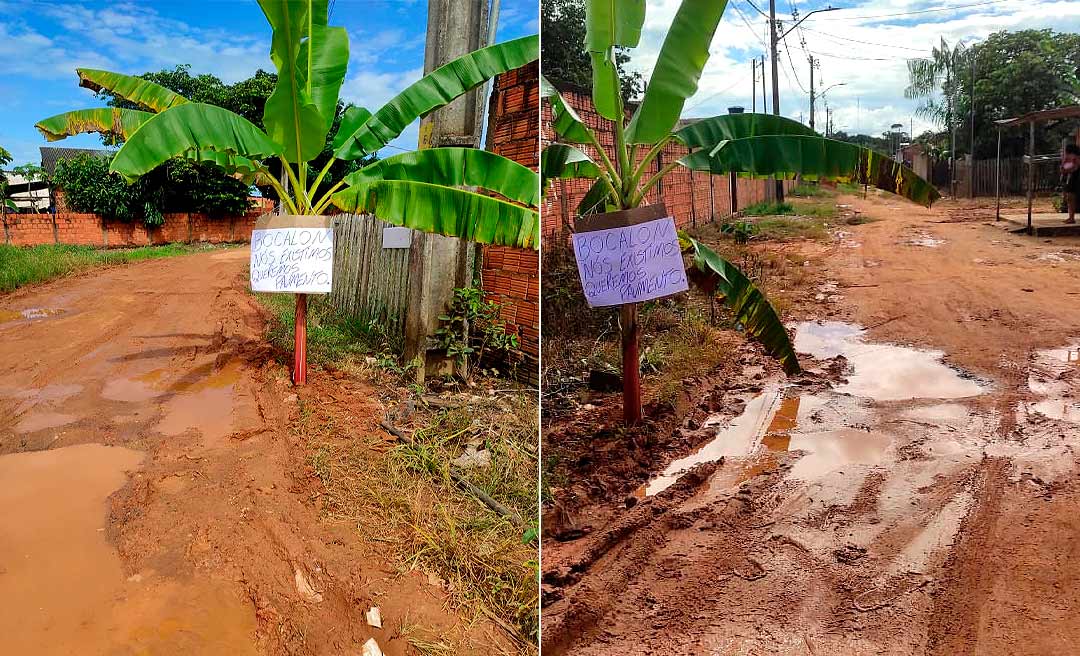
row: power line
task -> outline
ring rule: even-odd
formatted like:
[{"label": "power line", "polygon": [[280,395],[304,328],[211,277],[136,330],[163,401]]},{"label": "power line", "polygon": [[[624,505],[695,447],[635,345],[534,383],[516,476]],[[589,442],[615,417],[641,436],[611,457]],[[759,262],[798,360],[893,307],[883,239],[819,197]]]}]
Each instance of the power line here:
[{"label": "power line", "polygon": [[903,46],[879,43],[864,41],[823,32],[807,28],[800,28],[812,33],[829,38],[866,45],[885,47],[908,50],[929,54],[930,51],[924,48],[914,48]]},{"label": "power line", "polygon": [[704,104],[716,97],[721,95],[729,91],[739,85],[744,83],[747,76],[744,74],[740,79],[730,85],[707,96],[696,102],[692,105],[684,109],[685,113]]},{"label": "power line", "polygon": [[762,46],[768,48],[765,42],[759,34],[756,31],[750,22],[739,8],[738,6],[733,4],[732,6],[736,11],[746,26],[762,45]]},{"label": "power line", "polygon": [[825,21],[848,21],[897,17],[915,15],[936,12],[956,11],[976,7],[1000,4],[1014,1],[1012,0],[987,0],[983,2],[920,10],[888,14],[828,18],[818,19]]},{"label": "power line", "polygon": [[[790,52],[790,45],[785,42],[785,53],[787,56],[788,61],[797,84],[804,94],[809,94],[809,93],[802,84],[799,78],[796,70],[794,66],[793,59]],[[786,72],[785,75],[786,78]]]},{"label": "power line", "polygon": [[920,58],[914,57],[862,57],[843,54],[828,53],[812,50],[810,52],[816,56],[833,58],[838,59],[864,61],[909,61]]}]

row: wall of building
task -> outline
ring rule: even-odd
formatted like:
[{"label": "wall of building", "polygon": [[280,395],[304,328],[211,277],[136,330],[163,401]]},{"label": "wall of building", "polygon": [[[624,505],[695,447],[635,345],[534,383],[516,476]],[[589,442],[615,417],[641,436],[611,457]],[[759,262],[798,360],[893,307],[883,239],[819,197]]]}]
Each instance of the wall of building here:
[{"label": "wall of building", "polygon": [[165,214],[163,225],[149,227],[140,222],[109,221],[96,214],[68,212],[28,214],[8,214],[3,217],[3,243],[18,246],[30,246],[48,244],[86,245],[107,248],[130,247],[183,242],[229,243],[249,241],[256,219],[269,210],[270,202],[259,199],[248,213],[242,216],[216,217],[193,213],[181,213]]},{"label": "wall of building", "polygon": [[[730,215],[732,210],[729,177],[705,174],[679,167],[667,174],[660,185],[652,190],[646,197],[646,205],[663,201],[679,228],[706,222]],[[543,209],[542,234],[553,242],[560,235],[564,237],[572,232],[574,219],[578,205],[592,185],[592,180],[556,180],[548,191]],[[583,122],[597,133],[600,145],[614,158],[614,123],[596,114],[590,92],[584,89],[564,88],[560,90],[563,97],[576,111]],[[766,200],[771,182],[763,179],[736,178],[737,209]],[[663,166],[684,156],[689,152],[687,148],[674,143],[668,145],[649,168],[646,178],[655,173]],[[542,139],[545,146],[556,139],[551,126],[551,106],[545,102],[542,108]],[[590,146],[580,146],[593,157],[597,157],[594,149]]]},{"label": "wall of building", "polygon": [[[503,305],[503,318],[519,335],[521,363],[518,376],[533,384],[538,384],[539,346],[539,310],[540,288],[538,251],[533,249],[518,249],[485,245],[482,251],[481,280],[486,297]],[[535,109],[539,101],[539,65],[534,63],[496,77],[490,102],[490,118],[487,149],[536,170],[539,165],[539,130]]]}]

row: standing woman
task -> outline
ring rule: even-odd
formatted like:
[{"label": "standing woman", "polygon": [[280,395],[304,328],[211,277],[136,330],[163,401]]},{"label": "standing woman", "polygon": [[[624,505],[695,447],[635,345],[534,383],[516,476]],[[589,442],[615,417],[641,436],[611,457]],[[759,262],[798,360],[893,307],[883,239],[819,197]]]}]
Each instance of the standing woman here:
[{"label": "standing woman", "polygon": [[1068,216],[1065,223],[1076,224],[1075,216],[1078,198],[1080,194],[1080,147],[1074,143],[1066,145],[1061,167],[1064,184],[1064,194],[1067,206]]}]

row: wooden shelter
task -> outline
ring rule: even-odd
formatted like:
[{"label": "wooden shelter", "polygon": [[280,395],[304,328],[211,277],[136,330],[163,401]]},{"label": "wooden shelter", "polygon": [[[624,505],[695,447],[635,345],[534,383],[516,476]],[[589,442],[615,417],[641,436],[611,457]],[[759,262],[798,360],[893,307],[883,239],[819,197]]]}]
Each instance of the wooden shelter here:
[{"label": "wooden shelter", "polygon": [[1035,167],[1039,162],[1057,161],[1061,159],[1062,153],[1035,155],[1035,145],[1036,125],[1042,123],[1053,123],[1074,119],[1080,119],[1080,104],[1032,112],[1019,116],[995,121],[998,131],[995,187],[996,207],[996,219],[1001,220],[1000,196],[1001,146],[1003,129],[1028,126],[1028,151],[1024,158],[1026,169],[1027,224],[1026,231],[1029,235],[1034,233],[1033,218],[1034,180]]}]

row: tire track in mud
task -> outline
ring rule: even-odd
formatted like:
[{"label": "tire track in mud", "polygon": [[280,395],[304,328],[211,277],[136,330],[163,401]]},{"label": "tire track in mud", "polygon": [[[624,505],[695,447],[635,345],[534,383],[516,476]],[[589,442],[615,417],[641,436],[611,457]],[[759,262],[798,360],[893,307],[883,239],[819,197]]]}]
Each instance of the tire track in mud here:
[{"label": "tire track in mud", "polygon": [[933,607],[929,618],[927,652],[928,656],[960,656],[973,653],[977,643],[980,617],[990,593],[995,574],[991,564],[995,552],[992,543],[995,525],[999,517],[1004,490],[1008,482],[1009,461],[1002,457],[985,457],[971,476],[967,486],[977,501],[962,522],[952,549],[942,569],[944,573],[934,597]]}]

